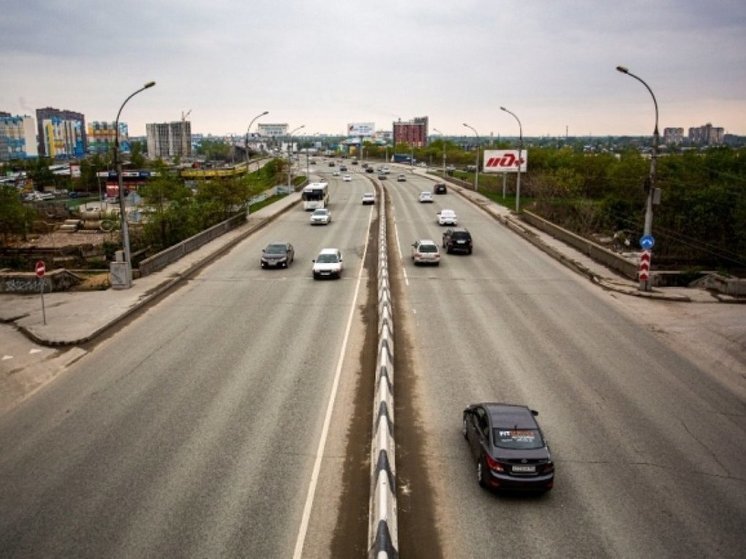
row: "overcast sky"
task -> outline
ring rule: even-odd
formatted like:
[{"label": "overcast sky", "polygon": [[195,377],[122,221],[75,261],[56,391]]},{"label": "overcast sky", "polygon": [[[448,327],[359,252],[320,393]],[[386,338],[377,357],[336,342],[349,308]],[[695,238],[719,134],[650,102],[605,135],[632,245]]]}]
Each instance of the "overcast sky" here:
[{"label": "overcast sky", "polygon": [[208,0],[203,2],[174,0],[3,0],[0,16],[0,111],[35,116],[35,109],[48,106],[82,112],[88,121],[113,121],[124,98],[152,79],[158,84],[129,101],[121,117],[132,135],[144,135],[145,123],[177,121],[188,110],[193,133],[243,134],[254,115],[269,110],[258,122],[306,126],[303,132],[343,134],[349,122],[374,122],[376,129],[391,129],[391,121],[428,115],[431,126],[448,135],[471,135],[464,122],[476,128],[481,136],[517,136],[517,121],[498,108],[503,105],[519,116],[526,136],[640,135],[653,133],[654,115],[653,99],[641,83],[614,70],[622,64],[646,81],[659,100],[660,128],[700,126],[709,122],[729,133],[746,135],[746,3],[742,0],[572,0]]}]

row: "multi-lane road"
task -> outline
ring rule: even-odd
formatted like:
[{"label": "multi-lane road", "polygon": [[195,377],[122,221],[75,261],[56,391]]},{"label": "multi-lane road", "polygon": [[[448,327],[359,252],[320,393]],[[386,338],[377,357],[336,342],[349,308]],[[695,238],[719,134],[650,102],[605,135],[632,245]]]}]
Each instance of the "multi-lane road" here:
[{"label": "multi-lane road", "polygon": [[[352,183],[330,176],[333,220],[329,226],[311,227],[306,212],[297,207],[262,229],[89,353],[54,383],[0,419],[0,556],[148,557],[159,556],[294,557],[363,557],[366,552],[370,411],[375,332],[375,221],[379,208],[359,204],[362,192],[372,189],[371,176],[354,170]],[[622,314],[608,295],[583,281],[452,192],[421,205],[416,196],[433,185],[428,179],[407,173],[407,182],[395,182],[396,170],[387,181],[391,270],[395,300],[396,416],[400,551],[402,557],[466,557],[531,556],[560,557],[741,556],[746,544],[746,419],[743,399],[671,349]],[[495,496],[477,487],[475,467],[459,429],[464,405],[483,400],[525,403],[538,410],[557,465],[556,489],[539,498]],[[443,255],[440,267],[414,267],[408,256],[414,239],[442,237],[434,212],[452,208],[475,238],[473,255]],[[322,246],[342,249],[346,272],[340,281],[313,281],[310,262]],[[260,270],[260,248],[277,239],[294,243],[297,261],[287,270]]]}]

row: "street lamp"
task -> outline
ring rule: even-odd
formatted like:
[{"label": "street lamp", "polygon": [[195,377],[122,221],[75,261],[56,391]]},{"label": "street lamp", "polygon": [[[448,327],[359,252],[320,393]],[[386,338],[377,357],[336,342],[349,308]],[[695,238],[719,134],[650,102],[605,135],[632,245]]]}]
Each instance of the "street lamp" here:
[{"label": "street lamp", "polygon": [[520,190],[521,168],[523,164],[523,158],[522,151],[523,147],[522,130],[522,126],[520,121],[516,114],[501,106],[500,109],[505,112],[513,116],[518,123],[519,127],[519,146],[518,169],[517,179],[516,186],[516,212],[520,212]]},{"label": "street lamp", "polygon": [[288,152],[288,189],[292,189],[291,180],[291,174],[292,162],[291,157],[292,135],[299,130],[305,127],[305,125],[302,125],[292,130],[288,135],[289,139],[287,150]]},{"label": "street lamp", "polygon": [[125,284],[120,287],[125,288],[130,288],[132,284],[132,267],[130,245],[123,185],[123,181],[121,163],[119,159],[119,119],[123,109],[127,102],[133,97],[146,89],[153,87],[157,83],[154,81],[150,81],[127,97],[120,107],[115,120],[115,128],[114,165],[117,172],[118,181],[119,197],[121,228],[125,262],[125,276],[126,274]]},{"label": "street lamp", "polygon": [[269,114],[269,111],[265,111],[260,114],[254,117],[250,122],[247,129],[245,144],[246,161],[247,169],[247,174],[248,176],[250,161],[248,144],[250,128],[255,121],[259,118],[268,114]]},{"label": "street lamp", "polygon": [[446,149],[444,137],[443,133],[437,129],[434,128],[433,131],[436,132],[441,135],[441,139],[443,148],[443,168],[442,173],[444,179],[446,175]]},{"label": "street lamp", "polygon": [[474,132],[477,139],[477,144],[475,172],[474,189],[476,193],[478,190],[478,183],[480,164],[479,166],[480,144],[480,136],[475,128],[466,123],[463,123],[464,126],[470,129]]},{"label": "street lamp", "polygon": [[[653,100],[655,111],[655,124],[653,134],[653,139],[652,154],[649,173],[649,177],[646,185],[647,191],[646,209],[644,220],[644,228],[643,235],[652,239],[652,235],[653,203],[655,194],[656,174],[656,169],[659,140],[659,130],[658,126],[659,114],[657,100],[652,90],[644,80],[632,73],[625,66],[617,66],[616,70],[622,73],[630,76],[642,83],[649,92]],[[643,291],[649,291],[651,287],[649,277],[644,279],[640,279],[639,285],[639,289]]]}]

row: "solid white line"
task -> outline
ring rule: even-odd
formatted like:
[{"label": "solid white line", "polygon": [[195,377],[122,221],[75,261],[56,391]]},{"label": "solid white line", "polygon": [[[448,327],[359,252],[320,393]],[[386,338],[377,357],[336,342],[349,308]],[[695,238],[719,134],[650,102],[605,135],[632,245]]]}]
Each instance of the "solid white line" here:
[{"label": "solid white line", "polygon": [[303,511],[301,523],[296,541],[293,558],[298,559],[302,558],[302,552],[307,532],[320,471],[336,396],[338,389],[340,378],[353,318],[357,307],[356,303],[360,289],[368,246],[369,233],[374,212],[370,211],[368,228],[366,230],[363,254],[346,328],[340,352],[322,429],[311,478]]},{"label": "solid white line", "polygon": [[408,276],[407,273],[405,265],[404,267],[403,256],[401,250],[401,245],[398,232],[398,228],[395,217],[393,220],[394,224],[394,228],[397,247],[397,252],[398,252],[405,283],[406,286],[409,286]]}]

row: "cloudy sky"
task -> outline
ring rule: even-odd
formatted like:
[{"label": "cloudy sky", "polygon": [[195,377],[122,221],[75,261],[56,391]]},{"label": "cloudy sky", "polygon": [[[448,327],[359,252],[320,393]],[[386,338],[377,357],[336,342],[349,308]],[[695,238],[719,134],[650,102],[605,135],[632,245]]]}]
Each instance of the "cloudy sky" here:
[{"label": "cloudy sky", "polygon": [[481,136],[517,135],[517,122],[498,108],[503,105],[520,116],[526,136],[639,135],[652,133],[655,113],[650,95],[641,83],[614,70],[622,64],[648,83],[658,99],[661,128],[699,126],[709,122],[729,133],[746,135],[746,3],[742,0],[364,0],[204,0],[3,0],[0,19],[0,111],[35,116],[35,109],[48,106],[82,112],[88,121],[113,121],[124,98],[150,80],[158,84],[129,101],[122,116],[132,135],[144,135],[145,123],[175,121],[188,110],[193,133],[243,134],[254,115],[269,111],[259,122],[304,126],[307,133],[344,133],[348,122],[374,122],[377,129],[391,129],[391,121],[429,115],[431,126],[448,135],[470,135],[463,122],[475,127]]}]

